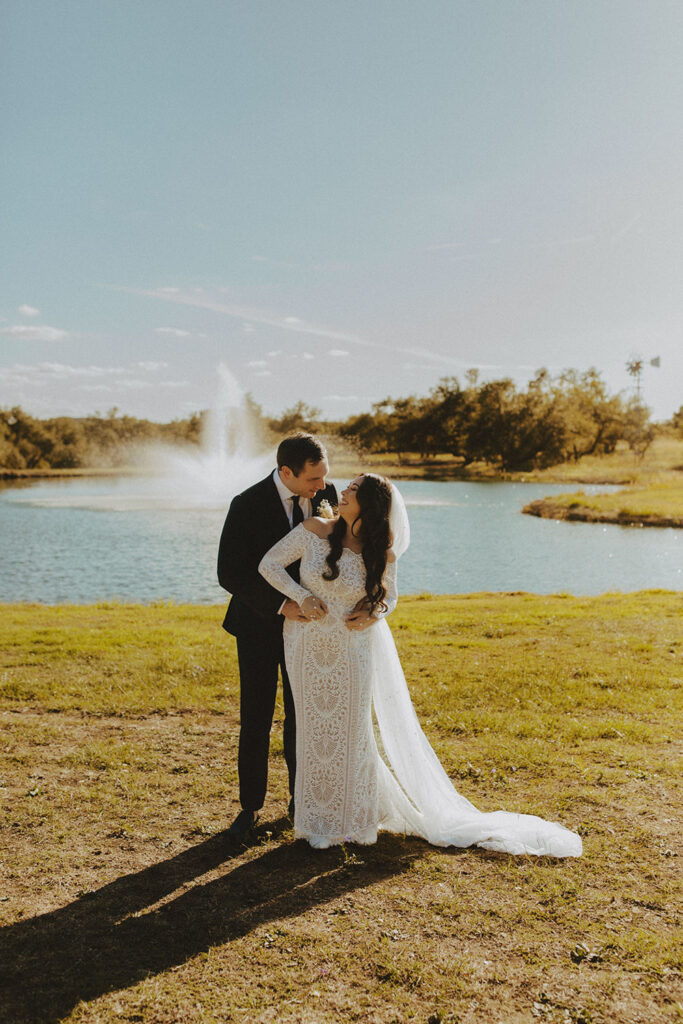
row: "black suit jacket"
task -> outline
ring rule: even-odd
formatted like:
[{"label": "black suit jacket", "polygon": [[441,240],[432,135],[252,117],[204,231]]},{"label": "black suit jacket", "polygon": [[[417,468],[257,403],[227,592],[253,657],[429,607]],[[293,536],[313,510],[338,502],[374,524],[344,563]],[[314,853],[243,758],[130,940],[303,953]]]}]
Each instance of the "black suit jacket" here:
[{"label": "black suit jacket", "polygon": [[[220,585],[232,595],[223,624],[223,629],[236,636],[253,636],[264,641],[281,631],[283,618],[277,613],[285,597],[267,582],[258,571],[258,566],[264,554],[279,540],[288,533],[290,525],[271,473],[266,478],[235,497],[231,503],[221,535],[218,557],[218,578]],[[333,505],[337,504],[337,493],[333,485],[329,484],[312,499],[312,510],[315,515],[320,502],[325,498]],[[298,573],[298,562],[287,569],[295,579]]]}]

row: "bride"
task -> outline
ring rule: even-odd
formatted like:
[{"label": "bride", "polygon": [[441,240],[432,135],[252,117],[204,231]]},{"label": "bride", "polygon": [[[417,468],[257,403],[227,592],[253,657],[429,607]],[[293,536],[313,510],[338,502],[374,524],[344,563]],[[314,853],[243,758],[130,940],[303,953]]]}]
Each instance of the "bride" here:
[{"label": "bride", "polygon": [[[384,618],[397,604],[397,560],[409,544],[409,524],[401,494],[386,479],[370,473],[357,476],[342,493],[337,519],[311,518],[300,524],[267,552],[258,569],[272,586],[299,604],[309,622],[284,621],[285,657],[295,705],[296,725],[295,833],[318,849],[347,842],[375,843],[379,829],[418,836],[437,846],[475,846],[515,854],[579,856],[583,850],[580,837],[562,826],[534,816],[501,811],[482,813],[454,788],[423,733],[415,714],[392,636]],[[285,568],[300,559],[300,584],[294,581]],[[382,749],[380,754],[373,724],[373,708]]]}]

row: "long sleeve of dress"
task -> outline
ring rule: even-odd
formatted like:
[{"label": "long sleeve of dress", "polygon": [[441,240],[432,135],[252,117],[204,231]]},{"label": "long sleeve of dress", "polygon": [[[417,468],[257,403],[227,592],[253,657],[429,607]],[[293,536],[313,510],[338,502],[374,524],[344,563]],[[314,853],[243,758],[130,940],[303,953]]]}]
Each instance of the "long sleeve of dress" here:
[{"label": "long sleeve of dress", "polygon": [[386,593],[384,601],[387,606],[387,610],[380,614],[382,618],[389,614],[395,609],[398,599],[397,574],[397,560],[391,562],[387,562],[387,564],[383,578],[383,583],[386,589]]},{"label": "long sleeve of dress", "polygon": [[294,581],[285,568],[304,556],[306,541],[306,529],[303,524],[299,524],[271,548],[262,558],[258,567],[259,571],[271,586],[300,605],[312,593]]}]

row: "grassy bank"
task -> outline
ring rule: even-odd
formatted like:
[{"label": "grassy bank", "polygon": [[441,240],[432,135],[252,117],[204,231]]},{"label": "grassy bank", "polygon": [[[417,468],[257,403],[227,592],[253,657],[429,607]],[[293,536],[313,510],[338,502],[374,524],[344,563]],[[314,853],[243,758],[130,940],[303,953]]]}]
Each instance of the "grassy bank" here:
[{"label": "grassy bank", "polygon": [[626,489],[621,491],[604,494],[587,495],[583,492],[557,495],[534,501],[524,507],[523,512],[545,518],[549,518],[634,525],[683,528],[683,480]]},{"label": "grassy bank", "polygon": [[680,481],[683,471],[683,439],[668,435],[659,435],[641,457],[631,451],[625,443],[620,443],[614,452],[606,455],[585,456],[577,460],[522,475],[526,480],[544,482],[599,484],[603,483],[645,487],[654,484]]},{"label": "grassy bank", "polygon": [[474,463],[464,467],[461,461],[446,454],[424,461],[413,455],[400,459],[394,454],[374,454],[355,457],[342,448],[338,452],[332,451],[331,464],[333,476],[354,476],[360,470],[380,472],[394,479],[475,480],[503,480],[529,482],[602,484],[600,483],[646,486],[653,484],[679,481],[683,475],[683,439],[661,434],[650,446],[642,456],[638,456],[622,442],[616,451],[607,455],[588,456],[544,469],[502,473],[494,466],[483,463]]},{"label": "grassy bank", "polygon": [[680,915],[675,899],[679,854],[682,636],[679,593],[650,592],[597,598],[539,597],[523,594],[403,599],[390,619],[422,724],[455,784],[482,809],[526,810],[563,822],[584,835],[584,858],[566,862],[431,848],[419,841],[385,834],[377,845],[315,852],[294,839],[284,813],[287,791],[278,724],[274,730],[271,781],[257,844],[247,850],[232,850],[223,832],[235,812],[238,684],[233,642],[220,632],[221,608],[190,606],[2,606],[0,681],[0,783],[6,823],[0,906],[0,964],[12,966],[10,993],[0,1001],[0,1021],[99,1022],[342,1021],[593,1024],[671,1021],[682,1018]]}]

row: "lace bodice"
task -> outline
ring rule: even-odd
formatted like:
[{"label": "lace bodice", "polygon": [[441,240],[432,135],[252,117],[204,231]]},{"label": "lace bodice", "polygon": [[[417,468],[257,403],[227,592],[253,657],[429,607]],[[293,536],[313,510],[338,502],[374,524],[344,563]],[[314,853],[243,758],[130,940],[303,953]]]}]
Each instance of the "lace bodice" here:
[{"label": "lace bodice", "polygon": [[[325,560],[329,551],[329,542],[300,524],[281,539],[264,557],[259,566],[259,570],[272,586],[301,605],[305,598],[312,595],[327,602],[329,619],[340,622],[365,595],[365,566],[361,555],[344,547],[339,562],[339,576],[331,581],[323,579],[323,574],[329,569]],[[388,614],[397,604],[397,585],[396,562],[388,562],[383,579],[387,593],[385,599],[388,611],[375,613],[377,617]],[[286,571],[286,566],[301,559],[300,584],[296,583]]]}]

